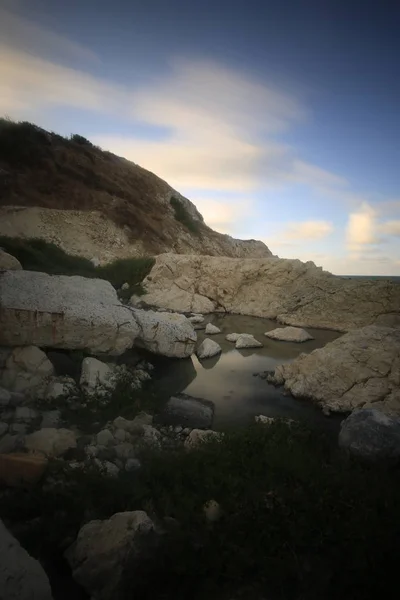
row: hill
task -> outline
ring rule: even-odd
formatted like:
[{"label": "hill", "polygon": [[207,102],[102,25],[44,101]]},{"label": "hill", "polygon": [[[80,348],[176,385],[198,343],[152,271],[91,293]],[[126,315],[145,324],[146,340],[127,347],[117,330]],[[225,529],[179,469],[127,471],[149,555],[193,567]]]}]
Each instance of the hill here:
[{"label": "hill", "polygon": [[260,257],[271,256],[270,250],[261,242],[253,240],[238,240],[214,231],[205,224],[202,216],[193,204],[157,176],[136,164],[97,147],[80,135],[73,135],[69,138],[48,132],[30,123],[24,122],[17,123],[0,118],[0,235],[27,238],[39,238],[55,243],[68,253],[96,259],[101,263],[120,258],[160,254],[166,252],[229,256],[234,257]]}]

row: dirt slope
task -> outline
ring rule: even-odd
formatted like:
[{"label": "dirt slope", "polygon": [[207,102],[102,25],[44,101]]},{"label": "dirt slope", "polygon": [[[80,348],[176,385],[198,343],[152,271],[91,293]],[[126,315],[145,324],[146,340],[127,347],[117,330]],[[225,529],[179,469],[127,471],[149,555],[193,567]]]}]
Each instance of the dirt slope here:
[{"label": "dirt slope", "polygon": [[59,243],[65,250],[91,258],[96,256],[103,262],[117,257],[168,252],[246,257],[270,256],[271,252],[262,242],[237,240],[214,231],[208,227],[194,205],[154,174],[125,159],[101,150],[79,136],[67,139],[27,123],[16,124],[0,119],[0,235],[39,237]]}]

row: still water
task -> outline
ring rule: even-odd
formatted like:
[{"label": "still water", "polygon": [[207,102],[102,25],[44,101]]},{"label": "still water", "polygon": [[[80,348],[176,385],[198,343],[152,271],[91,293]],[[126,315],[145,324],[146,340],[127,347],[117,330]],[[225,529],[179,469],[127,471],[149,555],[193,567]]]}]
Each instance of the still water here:
[{"label": "still water", "polygon": [[[285,417],[305,421],[309,424],[326,429],[337,429],[340,419],[333,417],[326,418],[320,410],[310,403],[292,398],[254,374],[259,372],[273,370],[276,365],[292,361],[302,352],[308,353],[317,348],[322,347],[340,336],[338,332],[306,328],[316,339],[303,343],[293,343],[271,340],[265,337],[264,332],[277,328],[277,322],[267,319],[235,315],[211,315],[204,323],[211,322],[221,329],[221,333],[209,337],[219,343],[222,348],[222,354],[210,359],[199,361],[195,355],[185,360],[160,361],[157,365],[152,385],[153,391],[162,399],[183,391],[192,396],[212,401],[215,406],[214,429],[222,429],[252,422],[255,415],[261,414],[274,417]],[[234,344],[225,340],[226,333],[251,333],[263,344],[262,348],[243,350],[236,350]],[[203,330],[197,330],[199,344],[206,337]]]}]

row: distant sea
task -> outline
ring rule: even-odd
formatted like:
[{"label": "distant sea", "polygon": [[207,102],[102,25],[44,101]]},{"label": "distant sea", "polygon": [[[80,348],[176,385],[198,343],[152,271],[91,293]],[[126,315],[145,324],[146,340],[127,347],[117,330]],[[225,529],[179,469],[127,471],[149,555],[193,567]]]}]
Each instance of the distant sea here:
[{"label": "distant sea", "polygon": [[354,279],[367,281],[370,280],[379,281],[390,280],[390,281],[395,283],[400,284],[400,276],[359,276],[356,275],[352,276],[336,276],[342,279]]}]

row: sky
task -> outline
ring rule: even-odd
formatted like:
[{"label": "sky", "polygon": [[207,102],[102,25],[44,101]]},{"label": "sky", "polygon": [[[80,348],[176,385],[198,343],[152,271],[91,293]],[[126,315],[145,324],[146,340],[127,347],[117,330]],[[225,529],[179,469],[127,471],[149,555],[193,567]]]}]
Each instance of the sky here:
[{"label": "sky", "polygon": [[312,261],[335,274],[400,275],[400,35],[400,3],[384,1],[367,3],[359,0],[151,0],[106,0],[0,0],[0,114],[16,120],[27,120],[64,135],[79,133],[100,146],[151,170],[195,203],[210,227],[242,239],[261,239],[278,256]]}]

